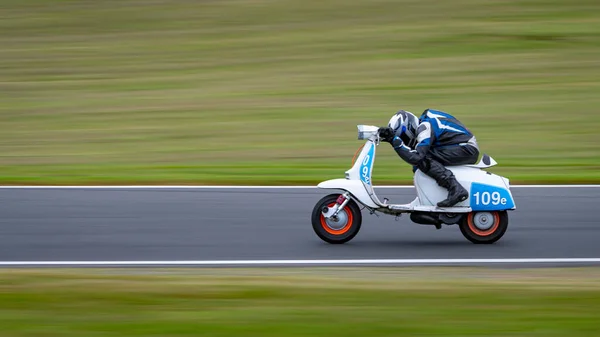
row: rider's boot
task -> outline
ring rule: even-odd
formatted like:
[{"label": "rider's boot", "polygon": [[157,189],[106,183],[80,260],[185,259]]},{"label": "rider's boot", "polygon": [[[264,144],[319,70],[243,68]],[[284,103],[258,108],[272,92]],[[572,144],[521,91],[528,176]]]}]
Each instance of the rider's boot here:
[{"label": "rider's boot", "polygon": [[439,186],[446,188],[448,191],[448,198],[436,204],[440,207],[449,207],[454,205],[467,199],[469,195],[467,191],[455,178],[452,171],[449,170],[443,165],[437,161],[430,158],[425,158],[427,159],[420,163],[420,169],[435,180]]},{"label": "rider's boot", "polygon": [[454,205],[467,199],[469,195],[467,190],[457,181],[451,171],[447,170],[438,182],[439,185],[445,188],[449,191],[447,199],[441,201],[436,204],[440,207],[450,207]]}]

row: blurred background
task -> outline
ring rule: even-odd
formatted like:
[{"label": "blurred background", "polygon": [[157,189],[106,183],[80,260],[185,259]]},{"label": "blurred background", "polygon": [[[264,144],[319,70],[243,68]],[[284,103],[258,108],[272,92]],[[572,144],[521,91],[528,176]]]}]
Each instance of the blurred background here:
[{"label": "blurred background", "polygon": [[[598,134],[600,97],[600,2],[593,0],[505,0],[483,1],[402,0],[319,1],[257,0],[194,1],[125,0],[81,1],[1,0],[0,9],[0,184],[111,184],[115,183],[242,184],[313,184],[343,175],[361,142],[356,140],[356,124],[385,125],[391,115],[401,108],[419,115],[426,108],[441,109],[457,116],[475,133],[482,149],[500,163],[493,171],[511,178],[511,182],[600,182],[600,138]],[[388,146],[380,150],[373,183],[411,183],[412,171]]]}]

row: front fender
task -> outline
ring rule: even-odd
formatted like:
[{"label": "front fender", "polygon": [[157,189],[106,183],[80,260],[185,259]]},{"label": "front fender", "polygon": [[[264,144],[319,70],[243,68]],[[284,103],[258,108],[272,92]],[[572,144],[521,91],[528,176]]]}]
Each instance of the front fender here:
[{"label": "front fender", "polygon": [[325,189],[331,189],[342,190],[347,191],[353,195],[358,201],[366,206],[373,208],[380,208],[371,198],[365,188],[363,184],[360,180],[338,179],[333,179],[331,180],[323,181],[317,185],[318,188]]}]

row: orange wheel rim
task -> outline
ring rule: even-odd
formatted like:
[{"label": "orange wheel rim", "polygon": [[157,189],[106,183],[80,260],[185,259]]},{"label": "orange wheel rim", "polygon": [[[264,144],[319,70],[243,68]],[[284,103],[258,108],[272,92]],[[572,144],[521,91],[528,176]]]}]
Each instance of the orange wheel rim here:
[{"label": "orange wheel rim", "polygon": [[492,234],[497,230],[499,226],[500,220],[499,214],[496,212],[492,212],[494,219],[494,225],[490,228],[486,230],[481,230],[476,227],[473,222],[474,213],[470,213],[467,218],[467,222],[470,230],[477,235],[484,237],[484,236],[488,236]]},{"label": "orange wheel rim", "polygon": [[[320,217],[321,224],[324,230],[328,233],[334,235],[340,235],[344,234],[349,231],[353,224],[353,216],[351,211],[349,207],[346,205],[342,211],[346,213],[348,218],[346,224],[341,228],[336,230],[328,226],[328,225],[325,218],[322,213]],[[328,207],[333,207],[336,203],[329,203]]]}]

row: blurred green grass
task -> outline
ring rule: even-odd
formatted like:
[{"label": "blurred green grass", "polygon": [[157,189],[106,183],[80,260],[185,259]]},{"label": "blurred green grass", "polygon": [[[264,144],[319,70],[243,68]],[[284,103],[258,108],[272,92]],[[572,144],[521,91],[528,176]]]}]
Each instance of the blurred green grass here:
[{"label": "blurred green grass", "polygon": [[2,336],[308,336],[466,336],[596,336],[599,332],[600,292],[597,269],[535,270],[406,269],[367,269],[354,270],[334,269],[285,270],[261,269],[232,271],[227,269],[182,271],[140,270],[85,271],[79,270],[3,270],[0,274],[0,314],[2,318]]},{"label": "blurred green grass", "polygon": [[[167,1],[115,0],[93,1],[0,0],[0,184],[114,184],[141,183],[164,184],[313,184],[326,179],[342,177],[361,142],[356,140],[356,124],[384,125],[392,113],[403,108],[419,114],[426,108],[437,108],[457,115],[476,135],[482,149],[500,163],[491,170],[519,183],[600,183],[600,113],[600,2],[593,0],[513,0],[473,1],[412,0],[304,1],[281,0]],[[380,149],[374,173],[374,184],[411,184],[411,169],[387,146]]]}]

